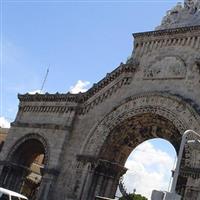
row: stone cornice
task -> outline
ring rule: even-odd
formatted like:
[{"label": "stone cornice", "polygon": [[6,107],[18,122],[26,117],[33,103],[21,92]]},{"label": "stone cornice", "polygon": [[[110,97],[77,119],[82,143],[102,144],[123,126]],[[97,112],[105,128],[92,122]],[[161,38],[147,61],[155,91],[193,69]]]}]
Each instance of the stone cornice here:
[{"label": "stone cornice", "polygon": [[135,72],[136,68],[138,64],[137,62],[132,62],[134,63],[124,64],[120,64],[120,66],[110,73],[107,74],[105,78],[104,78],[100,81],[92,86],[88,91],[84,93],[74,94],[69,93],[69,92],[65,94],[58,93],[54,94],[44,93],[46,94],[39,94],[37,93],[33,95],[34,94],[29,94],[27,93],[23,95],[19,94],[18,95],[19,100],[22,101],[30,101],[28,102],[41,101],[59,102],[66,101],[64,102],[69,102],[82,103],[86,101],[97,93],[113,81],[122,74],[125,73]]},{"label": "stone cornice", "polygon": [[72,94],[68,92],[69,93],[64,94],[60,93],[51,94],[47,93],[43,94],[35,93],[37,94],[31,94],[27,93],[23,95],[19,94],[18,95],[19,100],[22,101],[49,101],[51,102],[56,101],[56,102],[60,101],[60,102],[64,101],[71,102],[77,102],[77,103],[79,102],[82,95],[80,94],[82,93],[76,94]]},{"label": "stone cornice", "polygon": [[154,37],[166,35],[179,34],[185,33],[193,31],[200,31],[200,26],[190,26],[188,27],[174,28],[170,29],[160,30],[152,31],[144,32],[134,33],[132,34],[134,38],[140,37],[144,37],[145,35],[145,37],[156,36]]},{"label": "stone cornice", "polygon": [[139,58],[144,55],[156,50],[157,51],[164,48],[173,46],[182,48],[185,46],[189,47],[195,50],[195,51],[199,51],[200,47],[200,26],[195,26],[191,27],[176,28],[172,29],[162,30],[148,32],[138,33],[132,34],[135,38],[134,43],[134,53],[133,57],[135,58]]}]

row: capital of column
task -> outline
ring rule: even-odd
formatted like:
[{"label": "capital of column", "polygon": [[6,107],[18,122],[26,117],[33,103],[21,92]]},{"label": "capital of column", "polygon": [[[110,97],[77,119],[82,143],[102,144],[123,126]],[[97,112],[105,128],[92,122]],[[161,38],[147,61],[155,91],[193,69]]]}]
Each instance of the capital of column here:
[{"label": "capital of column", "polygon": [[57,169],[53,168],[41,168],[42,177],[43,176],[45,175],[48,176],[46,175],[51,176],[59,176],[57,175],[61,172]]},{"label": "capital of column", "polygon": [[127,170],[128,169],[118,163],[109,161],[107,160],[99,159],[98,162],[98,164],[95,171],[98,173],[103,173],[105,175],[115,177],[119,177],[126,173]]},{"label": "capital of column", "polygon": [[128,169],[118,163],[107,160],[101,159],[93,156],[83,155],[77,155],[77,160],[82,163],[85,164],[90,163],[91,165],[91,166],[90,170],[95,171],[97,173],[101,173],[105,175],[112,176],[116,177],[116,175],[122,176],[127,170]]}]

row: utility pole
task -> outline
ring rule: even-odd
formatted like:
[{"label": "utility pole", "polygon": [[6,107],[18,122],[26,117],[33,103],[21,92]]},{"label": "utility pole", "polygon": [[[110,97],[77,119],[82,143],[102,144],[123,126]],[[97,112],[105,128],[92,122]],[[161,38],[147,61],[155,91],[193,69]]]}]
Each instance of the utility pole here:
[{"label": "utility pole", "polygon": [[42,85],[40,91],[42,93],[45,83],[46,82],[49,71],[49,68],[48,68],[45,75]]}]

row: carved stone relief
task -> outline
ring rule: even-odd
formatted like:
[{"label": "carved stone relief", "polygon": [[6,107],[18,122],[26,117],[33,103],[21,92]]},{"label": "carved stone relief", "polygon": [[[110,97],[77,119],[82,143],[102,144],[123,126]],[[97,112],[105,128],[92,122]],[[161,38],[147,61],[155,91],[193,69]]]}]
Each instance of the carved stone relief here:
[{"label": "carved stone relief", "polygon": [[186,67],[184,62],[180,59],[176,57],[170,56],[166,57],[165,57],[160,60],[156,61],[151,65],[147,67],[144,67],[143,74],[143,78],[146,79],[180,79],[185,78],[186,74]]}]

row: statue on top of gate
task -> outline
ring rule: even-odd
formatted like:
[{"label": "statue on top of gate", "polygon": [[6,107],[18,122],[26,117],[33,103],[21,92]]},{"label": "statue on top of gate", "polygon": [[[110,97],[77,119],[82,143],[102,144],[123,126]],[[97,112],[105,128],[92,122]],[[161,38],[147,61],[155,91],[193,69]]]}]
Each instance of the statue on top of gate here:
[{"label": "statue on top of gate", "polygon": [[190,26],[193,26],[200,25],[200,0],[185,0],[183,5],[179,2],[175,7],[168,11],[166,15],[163,19],[160,26],[156,27],[156,30],[160,30],[174,28]]}]

